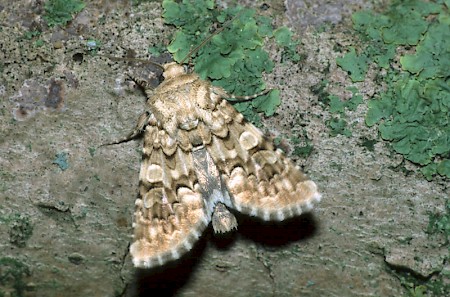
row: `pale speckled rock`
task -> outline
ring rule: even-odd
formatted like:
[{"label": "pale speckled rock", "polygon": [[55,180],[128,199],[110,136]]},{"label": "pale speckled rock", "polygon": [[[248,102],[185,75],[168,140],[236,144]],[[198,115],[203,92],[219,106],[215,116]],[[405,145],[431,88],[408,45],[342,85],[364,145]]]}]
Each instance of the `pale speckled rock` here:
[{"label": "pale speckled rock", "polygon": [[[228,238],[214,238],[209,228],[192,253],[175,265],[156,271],[142,271],[133,269],[128,249],[131,238],[131,214],[137,193],[141,143],[136,141],[109,148],[95,149],[98,145],[120,138],[131,130],[146,101],[139,91],[127,87],[117,94],[114,89],[128,69],[126,63],[114,62],[87,52],[85,41],[93,37],[101,42],[102,52],[120,57],[129,51],[146,58],[148,46],[168,41],[170,29],[162,24],[160,2],[145,3],[136,8],[108,2],[108,10],[89,2],[80,22],[81,34],[75,35],[78,23],[65,30],[61,49],[54,49],[51,42],[52,31],[44,31],[40,38],[44,40],[43,48],[34,47],[34,41],[20,41],[16,38],[28,30],[32,22],[41,20],[31,10],[39,1],[0,1],[1,40],[3,69],[1,74],[2,99],[15,95],[26,79],[40,77],[45,81],[53,77],[60,77],[67,85],[64,111],[39,114],[23,122],[14,121],[12,112],[16,104],[4,99],[0,108],[0,219],[15,213],[26,215],[34,227],[23,248],[10,243],[7,224],[0,220],[0,261],[3,269],[14,269],[25,296],[134,296],[154,294],[156,288],[176,296],[248,296],[249,291],[254,296],[403,296],[406,292],[399,280],[386,269],[385,252],[404,248],[401,240],[414,234],[421,242],[414,255],[424,259],[428,250],[442,242],[422,235],[428,224],[428,214],[442,209],[447,197],[444,183],[438,181],[428,182],[413,172],[406,176],[401,170],[402,158],[394,154],[379,139],[371,152],[361,145],[361,137],[376,139],[377,131],[364,125],[364,105],[348,115],[348,122],[352,123],[353,137],[329,137],[325,122],[331,115],[321,107],[310,87],[327,78],[326,68],[332,75],[329,93],[347,96],[344,89],[353,84],[334,62],[340,54],[333,49],[336,44],[351,44],[354,37],[348,36],[349,14],[342,16],[343,24],[316,34],[313,28],[296,31],[303,43],[298,48],[308,56],[300,65],[277,63],[273,74],[267,75],[268,85],[280,87],[283,105],[278,111],[279,115],[265,121],[266,129],[287,137],[305,130],[314,147],[312,156],[297,161],[317,183],[325,197],[314,214],[281,225],[263,224],[238,215],[239,230]],[[276,10],[276,23],[298,28],[282,15],[284,1],[276,1],[268,5]],[[56,152],[68,152],[69,168],[63,172],[53,163]],[[373,83],[355,84],[363,95],[374,93]],[[0,286],[1,292],[14,290],[15,282],[11,281]],[[94,20],[90,26],[82,26],[90,14]],[[268,45],[275,59],[281,54]],[[69,84],[69,80],[78,82],[78,86]]]}]

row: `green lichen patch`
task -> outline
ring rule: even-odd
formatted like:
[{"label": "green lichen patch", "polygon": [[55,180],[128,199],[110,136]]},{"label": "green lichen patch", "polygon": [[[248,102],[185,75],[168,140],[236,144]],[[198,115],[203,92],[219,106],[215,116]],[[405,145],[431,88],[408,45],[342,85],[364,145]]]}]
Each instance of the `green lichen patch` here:
[{"label": "green lichen patch", "polygon": [[5,296],[16,296],[18,297],[25,296],[27,289],[26,284],[24,278],[31,275],[30,269],[27,265],[20,261],[14,258],[10,257],[0,257],[0,292],[7,292]]},{"label": "green lichen patch", "polygon": [[[297,43],[287,28],[280,28],[274,32],[270,19],[262,16],[257,16],[255,10],[238,7],[229,8],[222,10],[215,9],[215,1],[185,1],[177,2],[169,0],[164,0],[163,5],[164,11],[163,16],[166,23],[174,26],[178,29],[168,49],[173,55],[175,62],[191,62],[195,65],[194,70],[203,79],[209,79],[214,85],[222,87],[231,94],[242,96],[255,94],[263,91],[266,87],[261,74],[272,72],[273,64],[263,47],[264,39],[275,36],[276,41],[282,46],[287,60],[298,61],[300,57],[296,55],[296,49]],[[280,102],[279,91],[274,90],[251,101],[235,103],[234,107],[249,120],[255,123],[260,121],[259,111],[267,116],[273,115]],[[218,30],[217,26],[224,29],[219,33],[215,34],[209,41],[204,42],[213,32]],[[187,57],[190,51],[199,45],[199,50]],[[209,28],[216,28],[212,33]]]},{"label": "green lichen patch", "polygon": [[[446,239],[446,244],[450,243],[450,201],[449,199],[446,203],[445,208],[445,212],[440,214],[432,213],[429,214],[429,221],[426,232],[429,234],[440,233],[444,234],[444,235]],[[449,252],[450,250],[450,245],[449,246]]]},{"label": "green lichen patch", "polygon": [[355,91],[350,99],[345,101],[341,100],[338,96],[334,95],[329,95],[329,102],[330,112],[335,113],[345,113],[345,110],[354,111],[356,110],[357,106],[363,102],[363,98],[362,95],[356,93],[356,90],[353,88],[348,88],[348,90],[350,90]]},{"label": "green lichen patch", "polygon": [[61,170],[67,170],[69,166],[68,159],[68,154],[65,152],[60,152],[62,153],[57,153],[56,156],[55,160],[51,163],[58,165]]},{"label": "green lichen patch", "polygon": [[45,12],[44,19],[47,23],[49,27],[58,26],[58,25],[65,26],[68,22],[72,20],[74,14],[79,12],[84,9],[85,5],[84,1],[78,0],[47,0],[44,6]]},{"label": "green lichen patch", "polygon": [[[295,40],[292,31],[286,27],[280,27],[273,32],[273,36],[275,37],[277,44],[283,48],[282,61],[289,60],[295,63],[300,62],[304,58],[297,50],[297,46],[300,44],[300,40]],[[268,33],[271,34],[270,30]]]},{"label": "green lichen patch", "polygon": [[[369,108],[366,117],[366,125],[371,126],[377,124],[382,138],[391,142],[393,150],[403,155],[407,160],[422,166],[421,171],[429,181],[437,174],[450,179],[450,61],[449,57],[450,39],[450,20],[448,9],[441,1],[429,2],[416,0],[412,1],[394,1],[385,13],[363,11],[353,14],[354,29],[359,32],[365,44],[357,54],[355,48],[350,48],[348,54],[336,61],[343,69],[349,72],[353,81],[364,81],[368,65],[374,62],[378,67],[388,69],[383,81],[387,86],[386,91],[367,104]],[[414,52],[400,56],[401,70],[389,66],[395,56],[395,48],[402,45],[406,50],[413,45]],[[336,101],[331,101],[335,109],[341,108]]]},{"label": "green lichen patch", "polygon": [[432,279],[426,280],[420,279],[414,276],[407,272],[403,272],[397,271],[396,272],[392,271],[393,274],[397,276],[400,281],[401,285],[406,289],[408,294],[404,296],[413,297],[438,296],[447,296],[450,289],[450,286],[445,278],[449,276],[443,276],[433,277]]},{"label": "green lichen patch", "polygon": [[362,137],[361,139],[361,143],[360,143],[362,147],[364,147],[369,151],[374,151],[375,147],[375,145],[377,142],[377,140],[373,139],[369,139],[365,137]]},{"label": "green lichen patch", "polygon": [[355,48],[351,47],[348,52],[344,57],[338,58],[336,60],[337,65],[349,73],[353,82],[364,81],[365,76],[367,72],[368,68],[369,59],[366,54],[357,54]]},{"label": "green lichen patch", "polygon": [[430,2],[426,2],[419,0],[414,0],[404,1],[398,0],[393,2],[386,14],[389,23],[381,28],[381,33],[386,44],[392,43],[399,45],[417,45],[421,38],[422,34],[426,32],[429,24],[425,17],[433,13],[438,13],[442,8],[438,4]]},{"label": "green lichen patch", "polygon": [[94,157],[96,150],[96,148],[94,147],[88,147],[88,150],[91,157]]},{"label": "green lichen patch", "polygon": [[165,49],[166,50],[164,45],[161,43],[159,44],[157,44],[148,48],[148,52],[151,56],[156,58],[160,56],[164,53]]},{"label": "green lichen patch", "polygon": [[340,134],[344,135],[348,137],[352,136],[352,131],[348,128],[348,124],[346,120],[347,112],[350,111],[355,111],[358,106],[363,102],[363,98],[361,94],[358,94],[358,90],[354,87],[349,87],[346,89],[352,92],[352,97],[347,100],[343,100],[338,96],[330,94],[325,91],[327,81],[324,81],[313,87],[312,91],[318,94],[320,100],[329,110],[333,115],[331,119],[326,121],[326,125],[327,125],[330,131],[330,135],[334,137]]},{"label": "green lichen patch", "polygon": [[438,22],[431,24],[424,37],[416,48],[416,53],[411,55],[405,55],[399,59],[403,69],[415,75],[420,79],[439,79],[437,83],[446,84],[442,79],[448,79],[448,77],[450,66],[450,60],[449,56],[450,52],[449,48],[450,44],[450,21],[442,16],[441,16]]},{"label": "green lichen patch", "polygon": [[319,102],[323,104],[324,105],[328,105],[330,101],[330,95],[328,91],[327,92],[327,87],[329,83],[329,81],[325,79],[323,80],[322,80],[317,84],[310,87],[310,91],[315,95],[317,96]]},{"label": "green lichen patch", "polygon": [[36,30],[32,30],[34,31],[26,31],[22,36],[17,39],[22,40],[31,40],[36,37],[40,36],[42,33],[43,32]]},{"label": "green lichen patch", "polygon": [[8,232],[11,243],[19,247],[25,247],[27,241],[31,236],[33,232],[33,226],[29,217],[24,214],[17,213],[12,215],[8,218],[9,223],[8,224]]},{"label": "green lichen patch", "polygon": [[293,145],[293,150],[292,155],[297,156],[303,159],[306,159],[312,152],[314,147],[313,147],[312,143],[306,134],[306,131],[302,131],[302,133],[297,137],[291,137],[290,139]]},{"label": "green lichen patch", "polygon": [[95,55],[97,53],[101,46],[101,42],[99,40],[93,39],[88,39],[86,42],[86,48],[89,53]]},{"label": "green lichen patch", "polygon": [[[436,155],[446,156],[450,150],[450,124],[449,119],[450,95],[448,98],[448,104],[436,98],[430,97],[423,92],[427,82],[422,81],[406,76],[393,84],[384,97],[384,102],[380,102],[382,107],[378,107],[378,101],[374,101],[370,106],[368,118],[384,118],[384,121],[379,123],[379,129],[382,139],[393,141],[392,146],[396,152],[403,154],[408,160],[421,165],[427,165],[431,163]],[[378,110],[382,109],[387,104],[391,108],[386,114],[382,114],[388,110],[384,109],[381,113],[377,114]]]},{"label": "green lichen patch", "polygon": [[346,120],[342,118],[338,117],[332,117],[330,120],[326,121],[326,123],[330,130],[330,135],[334,137],[340,134],[344,135],[345,136],[350,137],[352,136],[352,132],[348,129],[347,124],[348,124]]}]

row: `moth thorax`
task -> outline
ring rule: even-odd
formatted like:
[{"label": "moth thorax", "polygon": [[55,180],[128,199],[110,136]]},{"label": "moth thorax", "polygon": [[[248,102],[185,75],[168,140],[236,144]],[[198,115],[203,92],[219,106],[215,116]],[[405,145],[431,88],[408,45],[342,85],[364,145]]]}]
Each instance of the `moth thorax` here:
[{"label": "moth thorax", "polygon": [[174,78],[175,77],[185,74],[186,72],[183,66],[178,64],[175,62],[170,62],[172,63],[168,63],[163,66],[164,68],[163,77],[166,79]]},{"label": "moth thorax", "polygon": [[188,131],[195,129],[198,125],[199,121],[197,118],[193,118],[189,117],[190,118],[184,118],[181,122],[179,126],[182,129]]}]

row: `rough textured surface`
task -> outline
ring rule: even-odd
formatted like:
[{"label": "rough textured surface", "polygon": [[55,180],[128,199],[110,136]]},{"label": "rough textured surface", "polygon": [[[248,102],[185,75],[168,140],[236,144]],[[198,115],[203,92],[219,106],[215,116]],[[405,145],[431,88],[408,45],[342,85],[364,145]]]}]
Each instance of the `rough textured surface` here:
[{"label": "rough textured surface", "polygon": [[[99,145],[125,136],[135,126],[135,120],[143,109],[145,98],[140,91],[125,83],[126,72],[137,68],[96,55],[86,43],[90,38],[99,43],[104,54],[146,57],[148,46],[168,42],[168,28],[162,25],[160,3],[145,3],[135,9],[126,2],[89,4],[68,27],[47,29],[41,21],[42,1],[1,1],[0,5],[1,32],[0,132],[0,292],[6,296],[128,296],[149,295],[156,287],[176,296],[249,296],[309,296],[402,296],[406,291],[393,271],[405,271],[432,278],[436,271],[450,271],[443,259],[447,251],[443,237],[424,234],[430,213],[442,213],[449,185],[442,181],[428,182],[421,176],[398,169],[403,160],[391,152],[385,142],[377,141],[371,151],[362,144],[364,139],[376,139],[376,129],[364,126],[365,104],[360,105],[348,118],[353,134],[351,138],[342,136],[330,137],[325,123],[331,115],[320,106],[310,88],[326,78],[330,81],[329,92],[348,99],[349,76],[335,66],[335,46],[352,44],[355,40],[348,34],[349,12],[369,4],[332,6],[343,7],[342,23],[322,30],[289,22],[308,12],[288,10],[284,16],[284,1],[268,1],[270,8],[260,12],[277,16],[275,22],[297,29],[302,41],[300,49],[307,57],[300,65],[278,63],[273,74],[267,77],[268,85],[280,88],[283,105],[278,111],[279,115],[264,122],[268,131],[285,139],[303,130],[315,148],[307,160],[293,156],[320,188],[324,198],[314,213],[280,224],[264,223],[236,214],[240,229],[228,237],[214,237],[210,227],[191,253],[176,263],[151,271],[133,269],[128,253],[131,231],[131,217],[138,188],[141,140],[97,149]],[[370,74],[365,82],[356,85],[366,98],[379,90]],[[22,38],[27,31],[43,30],[42,35],[32,39]],[[317,7],[316,15],[327,14],[326,4]],[[275,61],[279,61],[280,54],[268,44]],[[25,98],[19,93],[25,89],[32,94]],[[35,86],[35,94],[25,86]],[[257,1],[254,6],[259,9],[263,3]],[[43,46],[36,43],[37,38],[43,40]]]}]

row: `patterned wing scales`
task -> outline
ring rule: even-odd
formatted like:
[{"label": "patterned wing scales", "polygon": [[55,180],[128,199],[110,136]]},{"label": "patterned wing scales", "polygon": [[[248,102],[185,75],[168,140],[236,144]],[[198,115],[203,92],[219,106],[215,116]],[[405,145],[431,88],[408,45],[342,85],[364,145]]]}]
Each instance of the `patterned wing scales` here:
[{"label": "patterned wing scales", "polygon": [[226,207],[267,220],[283,220],[310,209],[321,197],[314,182],[310,180],[279,150],[275,150],[273,146],[256,127],[249,123],[226,101],[221,99],[227,95],[222,89],[214,87],[194,74],[185,74],[183,67],[174,63],[165,64],[165,80],[147,102],[152,112],[145,114],[132,135],[137,135],[145,125],[143,157],[140,173],[140,195],[136,202],[134,217],[134,238],[130,251],[135,266],[145,268],[156,266],[178,258],[190,249],[211,221],[216,232],[228,232],[237,226],[236,220]]},{"label": "patterned wing scales", "polygon": [[164,131],[151,124],[151,119],[150,124],[146,126],[144,144],[144,153],[140,173],[140,196],[136,201],[136,207],[134,215],[134,239],[130,249],[134,265],[138,267],[147,268],[157,266],[178,258],[183,254],[191,249],[193,245],[210,222],[211,216],[206,209],[204,200],[199,190],[198,185],[194,186],[195,176],[192,155],[179,148]]},{"label": "patterned wing scales", "polygon": [[228,132],[224,138],[219,135],[213,135],[211,143],[207,148],[215,163],[221,172],[224,181],[231,194],[231,206],[242,213],[258,217],[265,220],[276,220],[280,221],[311,209],[314,202],[320,201],[321,196],[318,192],[316,184],[312,181],[279,150],[275,150],[273,144],[269,142],[257,128],[244,120],[242,116],[227,101],[222,101],[217,107],[218,112],[227,120]]}]

